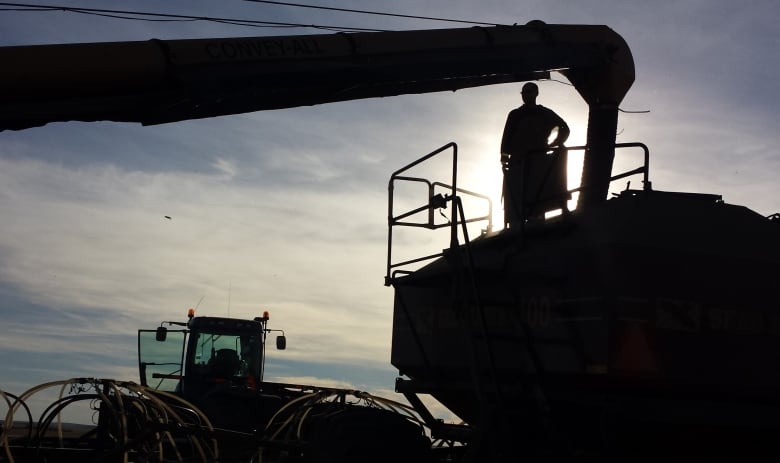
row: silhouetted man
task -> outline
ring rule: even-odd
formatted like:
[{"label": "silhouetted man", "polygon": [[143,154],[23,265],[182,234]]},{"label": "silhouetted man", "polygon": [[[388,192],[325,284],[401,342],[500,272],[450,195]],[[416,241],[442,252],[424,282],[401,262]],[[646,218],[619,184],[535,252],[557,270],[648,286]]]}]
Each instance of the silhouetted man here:
[{"label": "silhouetted man", "polygon": [[[566,157],[563,145],[570,133],[570,129],[564,120],[553,111],[535,102],[539,92],[537,84],[527,83],[522,87],[521,96],[524,104],[509,113],[504,129],[501,146],[501,161],[504,171],[503,197],[505,212],[505,226],[519,226],[524,219],[542,215],[546,211],[558,208],[566,209]],[[549,141],[551,135],[557,128],[557,134],[553,142]],[[552,148],[552,154],[547,153]]]}]

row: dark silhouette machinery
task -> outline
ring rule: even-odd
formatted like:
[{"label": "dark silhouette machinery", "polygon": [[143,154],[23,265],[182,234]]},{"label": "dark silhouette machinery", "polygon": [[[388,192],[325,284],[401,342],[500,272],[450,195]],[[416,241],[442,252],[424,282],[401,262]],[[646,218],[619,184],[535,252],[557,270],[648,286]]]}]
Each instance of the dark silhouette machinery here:
[{"label": "dark silhouette machinery", "polygon": [[[386,283],[395,290],[392,361],[402,374],[396,385],[430,426],[433,438],[464,444],[445,457],[481,461],[581,459],[585,461],[700,458],[777,457],[778,424],[780,293],[776,288],[780,258],[778,218],[764,217],[744,207],[727,204],[717,195],[653,191],[648,178],[649,153],[642,144],[615,145],[619,105],[634,80],[633,58],[623,39],[606,26],[531,24],[527,25],[397,32],[12,47],[0,48],[3,63],[0,129],[23,129],[56,121],[124,121],[151,124],[245,112],[403,94],[431,92],[546,78],[555,70],[565,76],[589,105],[587,142],[582,176],[577,209],[563,217],[527,222],[525,226],[469,238],[462,198],[472,193],[457,187],[457,163],[446,183],[409,176],[414,166],[457,146],[450,144],[396,172],[390,180],[389,235]],[[400,262],[393,261],[393,230],[405,225],[431,229],[450,227],[450,244],[444,251]],[[407,181],[426,183],[429,192],[417,209],[395,213],[393,187]],[[467,424],[454,426],[437,421],[427,410],[417,394],[431,394]],[[612,174],[616,147],[643,152],[643,166],[625,173]],[[643,174],[643,187],[607,198],[611,180]],[[448,206],[452,214],[448,224],[436,224],[433,212]],[[185,377],[197,370],[196,364],[185,364]],[[418,212],[429,218],[415,221]]]},{"label": "dark silhouette machinery", "polygon": [[276,339],[276,348],[282,350],[287,347],[283,331],[268,329],[269,312],[250,320],[216,317],[195,317],[191,308],[188,322],[165,321],[155,330],[139,330],[138,349],[141,386],[150,388],[155,393],[168,393],[182,399],[204,413],[213,428],[211,433],[219,443],[219,457],[224,460],[245,461],[260,459],[267,461],[366,461],[398,461],[431,462],[431,442],[424,434],[422,425],[403,405],[359,391],[264,381],[266,336],[273,331],[283,332]]},{"label": "dark silhouette machinery", "polygon": [[[624,190],[611,199],[570,214],[469,240],[460,199],[468,194],[442,182],[437,185],[451,194],[453,214],[449,224],[453,236],[466,239],[426,258],[430,263],[410,272],[403,268],[420,260],[388,261],[387,283],[395,287],[392,362],[405,376],[395,387],[415,403],[416,394],[430,393],[478,431],[471,440],[488,450],[484,458],[499,461],[523,449],[526,456],[557,459],[566,454],[591,455],[598,459],[660,461],[739,461],[747,456],[763,462],[778,458],[777,446],[780,372],[776,367],[780,293],[776,288],[780,258],[780,221],[725,202],[717,195],[653,191],[646,180],[643,190]],[[391,202],[390,229],[406,226],[438,227],[433,221],[412,221],[404,213],[394,213]],[[398,171],[390,185],[421,180]],[[431,194],[428,209],[441,207],[442,194]],[[433,435],[448,434],[448,428],[433,425]],[[625,148],[645,148],[634,143]]]}]

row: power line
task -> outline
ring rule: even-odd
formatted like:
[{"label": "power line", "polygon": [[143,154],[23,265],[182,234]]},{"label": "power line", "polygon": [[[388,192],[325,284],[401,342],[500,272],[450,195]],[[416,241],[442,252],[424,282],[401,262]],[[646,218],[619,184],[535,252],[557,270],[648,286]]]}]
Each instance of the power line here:
[{"label": "power line", "polygon": [[316,29],[349,32],[370,32],[383,31],[379,29],[360,28],[344,26],[336,26],[266,21],[219,17],[186,15],[140,11],[86,8],[55,5],[12,3],[0,2],[0,11],[16,11],[43,12],[58,11],[128,20],[152,22],[181,22],[204,21],[239,26],[271,28],[271,27],[284,28],[312,28]]},{"label": "power line", "polygon": [[391,13],[362,10],[315,5],[294,3],[268,0],[243,0],[248,2],[289,6],[304,8],[355,13],[413,19],[420,19],[425,20],[449,22],[465,24],[480,25],[496,26],[501,24],[474,21],[435,17]]}]

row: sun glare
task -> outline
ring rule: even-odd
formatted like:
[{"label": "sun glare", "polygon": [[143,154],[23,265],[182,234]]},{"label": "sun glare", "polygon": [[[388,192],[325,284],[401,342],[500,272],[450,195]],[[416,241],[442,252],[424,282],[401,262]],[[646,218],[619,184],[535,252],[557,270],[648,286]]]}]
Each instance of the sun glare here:
[{"label": "sun glare", "polygon": [[[500,230],[503,226],[503,207],[502,194],[504,177],[499,162],[499,155],[492,152],[484,152],[464,160],[458,168],[458,187],[489,197],[492,203],[492,222],[494,231]],[[567,186],[570,190],[578,187],[580,183],[583,165],[584,155],[581,150],[568,152],[567,175]],[[484,214],[481,210],[469,210],[470,203],[464,198],[464,208],[467,216],[474,216]],[[568,209],[573,210],[576,206],[579,193],[575,192],[568,202]],[[558,215],[562,212],[558,210],[547,213],[546,218]]]}]

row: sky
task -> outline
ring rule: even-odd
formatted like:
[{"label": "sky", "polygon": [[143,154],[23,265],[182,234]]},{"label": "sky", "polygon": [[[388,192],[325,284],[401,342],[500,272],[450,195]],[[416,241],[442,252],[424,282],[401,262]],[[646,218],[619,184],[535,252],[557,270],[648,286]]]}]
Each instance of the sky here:
[{"label": "sky", "polygon": [[[267,379],[349,387],[391,396],[396,371],[390,364],[393,293],[384,284],[387,238],[387,185],[390,173],[448,142],[457,142],[460,159],[458,185],[492,196],[495,215],[501,214],[498,150],[506,113],[520,104],[519,83],[439,93],[353,101],[144,127],[125,123],[55,123],[25,131],[0,131],[0,389],[18,394],[42,382],[82,376],[137,380],[136,331],[169,320],[184,320],[188,308],[197,306],[198,315],[252,317],[269,310],[272,328],[285,330],[289,349],[269,352]],[[650,176],[654,189],[721,194],[727,203],[744,205],[764,215],[780,212],[780,130],[780,92],[777,87],[780,5],[773,0],[580,1],[430,0],[311,1],[306,4],[503,24],[523,24],[535,19],[562,24],[605,24],[621,34],[633,51],[637,78],[621,106],[617,142],[643,142],[651,148]],[[315,29],[263,29],[202,22],[141,22],[60,12],[0,12],[0,46],[58,43],[324,33]],[[78,0],[66,5],[392,30],[455,27],[450,23],[237,1],[94,1]],[[587,107],[570,85],[555,81],[540,82],[540,103],[556,110],[571,126],[570,146],[585,144]],[[437,252],[438,241],[412,234],[400,243],[410,255]],[[617,158],[616,168],[634,168],[639,157]],[[427,172],[446,181],[449,169],[444,163]]]}]

